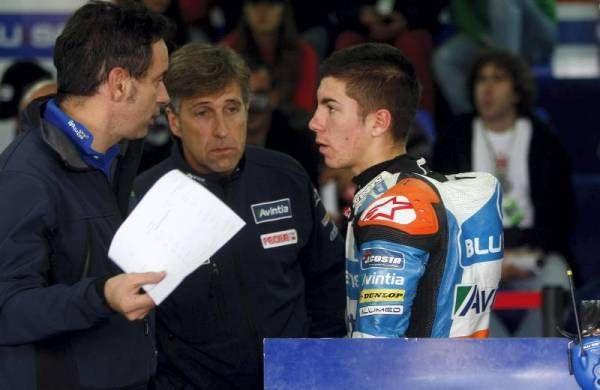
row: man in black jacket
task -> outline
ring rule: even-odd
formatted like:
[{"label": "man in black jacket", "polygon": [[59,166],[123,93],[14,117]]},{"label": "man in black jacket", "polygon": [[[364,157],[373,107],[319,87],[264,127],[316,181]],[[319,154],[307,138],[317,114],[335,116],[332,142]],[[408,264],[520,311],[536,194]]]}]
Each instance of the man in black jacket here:
[{"label": "man in black jacket", "polygon": [[246,145],[246,139],[250,72],[242,59],[230,49],[202,44],[189,44],[174,52],[165,81],[172,100],[167,112],[169,125],[176,139],[170,158],[136,178],[135,191],[139,199],[164,174],[173,169],[179,169],[218,196],[246,222],[246,226],[205,264],[191,274],[157,310],[159,362],[156,383],[159,389],[182,388],[262,388],[262,339],[268,337],[331,337],[344,335],[344,262],[343,245],[306,173],[296,161],[280,153]]},{"label": "man in black jacket", "polygon": [[156,360],[151,324],[146,314],[155,306],[150,296],[139,292],[142,285],[161,281],[163,273],[123,274],[107,256],[111,239],[127,213],[130,192],[141,150],[139,141],[127,142],[144,136],[160,105],[169,103],[162,77],[168,66],[168,54],[163,38],[166,28],[165,20],[138,6],[120,8],[107,2],[90,2],[76,11],[57,40],[53,54],[58,76],[58,95],[34,101],[28,108],[22,123],[24,131],[0,157],[0,345],[0,387],[6,389],[145,389],[155,370]]}]

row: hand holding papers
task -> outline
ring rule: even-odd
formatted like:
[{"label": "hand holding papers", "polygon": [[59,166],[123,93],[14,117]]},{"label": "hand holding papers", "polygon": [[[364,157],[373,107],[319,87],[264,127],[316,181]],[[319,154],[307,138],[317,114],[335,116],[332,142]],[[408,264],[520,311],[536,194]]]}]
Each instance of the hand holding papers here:
[{"label": "hand holding papers", "polygon": [[114,237],[109,250],[109,257],[126,272],[166,271],[166,276],[159,284],[144,287],[156,304],[160,304],[179,284],[189,274],[205,262],[246,224],[220,200],[202,186],[179,171],[173,169],[156,182],[121,226]]}]

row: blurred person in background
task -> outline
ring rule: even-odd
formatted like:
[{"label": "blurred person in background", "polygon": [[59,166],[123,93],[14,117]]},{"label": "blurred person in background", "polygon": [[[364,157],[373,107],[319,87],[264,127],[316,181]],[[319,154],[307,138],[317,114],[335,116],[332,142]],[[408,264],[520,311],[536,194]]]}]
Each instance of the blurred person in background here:
[{"label": "blurred person in background", "polygon": [[298,161],[308,173],[314,186],[318,185],[318,180],[320,157],[309,131],[296,130],[291,125],[287,116],[278,109],[279,98],[277,89],[273,87],[272,77],[268,67],[260,66],[251,70],[250,83],[250,96],[248,118],[248,133],[247,140],[248,144],[260,146],[287,154]]},{"label": "blurred person in background", "polygon": [[[534,112],[535,85],[528,66],[520,57],[505,50],[491,49],[480,53],[468,74],[467,86],[475,112],[458,117],[454,124],[438,138],[434,150],[433,167],[443,173],[478,171],[490,172],[498,178],[504,188],[502,201],[505,257],[503,264],[501,287],[508,290],[539,291],[546,286],[568,287],[565,274],[569,257],[569,233],[573,227],[574,203],[570,161],[564,148],[546,123],[537,118]],[[523,321],[524,312],[501,311],[494,314],[501,317],[506,328],[499,324],[492,327],[492,335],[502,336],[508,333],[524,337],[541,335],[542,325],[539,311],[527,311],[527,321]]]},{"label": "blurred person in background", "polygon": [[114,4],[122,5],[133,2],[137,2],[142,4],[151,11],[166,17],[171,22],[169,35],[167,42],[169,50],[173,50],[186,43],[189,41],[189,32],[188,25],[185,23],[180,6],[180,0],[112,0]]},{"label": "blurred person in background", "polygon": [[19,103],[24,95],[24,90],[37,81],[48,78],[52,76],[50,72],[34,62],[26,60],[17,60],[10,65],[4,72],[0,81],[0,120],[5,121],[5,126],[0,127],[0,152],[13,140],[18,130],[18,125]]},{"label": "blurred person in background", "polygon": [[[314,109],[318,60],[316,52],[309,44],[302,39],[298,33],[292,9],[288,0],[245,0],[243,8],[243,13],[237,28],[223,40],[224,44],[236,50],[248,64],[263,64],[267,66],[272,76],[273,85],[278,91],[280,108],[294,121],[294,115],[305,113],[299,117],[307,122],[308,114]],[[298,126],[292,123],[296,128],[306,128],[306,122]]]},{"label": "blurred person in background", "polygon": [[433,48],[432,37],[438,30],[438,15],[440,11],[447,2],[446,0],[398,0],[360,0],[338,6],[338,13],[341,32],[336,39],[335,46],[336,50],[369,41],[387,43],[391,44],[402,50],[404,54],[413,64],[422,87],[422,94],[419,107],[427,111],[430,115],[434,115],[434,89],[431,65],[431,57]]},{"label": "blurred person in background", "polygon": [[17,135],[24,131],[24,127],[20,125],[20,118],[24,113],[27,106],[34,100],[41,97],[49,95],[53,95],[57,93],[57,85],[55,79],[41,79],[31,85],[25,89],[22,97],[19,103],[19,112],[17,121]]},{"label": "blurred person in background", "polygon": [[434,52],[434,71],[443,96],[455,115],[467,113],[474,109],[469,99],[470,91],[466,90],[467,71],[479,51],[484,48],[503,48],[523,58],[531,65],[547,62],[550,58],[557,38],[556,5],[554,0],[450,0],[450,11],[452,20],[457,28],[456,34],[440,45]]}]

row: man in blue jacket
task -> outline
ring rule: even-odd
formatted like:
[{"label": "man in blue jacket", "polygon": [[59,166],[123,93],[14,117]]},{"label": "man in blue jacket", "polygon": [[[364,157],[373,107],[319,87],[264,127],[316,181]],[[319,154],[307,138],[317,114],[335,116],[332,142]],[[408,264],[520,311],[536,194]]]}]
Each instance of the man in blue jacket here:
[{"label": "man in blue jacket", "polygon": [[137,139],[144,136],[152,119],[169,100],[162,78],[168,67],[168,55],[164,40],[166,25],[163,19],[138,6],[121,8],[106,2],[90,2],[76,11],[57,40],[54,52],[54,61],[58,76],[58,95],[39,99],[29,106],[21,123],[25,130],[0,157],[0,388],[9,389],[144,389],[155,370],[155,354],[152,325],[146,316],[155,305],[148,295],[140,292],[141,285],[160,282],[164,273],[123,274],[107,256],[110,241],[126,214],[132,183],[141,149]]},{"label": "man in blue jacket", "polygon": [[284,154],[246,145],[246,138],[250,77],[249,69],[232,49],[201,44],[188,44],[174,53],[164,82],[172,99],[167,111],[169,124],[175,138],[171,156],[136,179],[135,193],[140,198],[163,174],[178,168],[215,194],[246,222],[245,227],[211,258],[209,263],[195,270],[157,309],[157,341],[159,354],[156,384],[158,388],[254,389],[262,388],[262,340],[267,337],[331,337],[344,335],[344,262],[343,245],[335,227],[326,214],[308,175],[297,162]]}]

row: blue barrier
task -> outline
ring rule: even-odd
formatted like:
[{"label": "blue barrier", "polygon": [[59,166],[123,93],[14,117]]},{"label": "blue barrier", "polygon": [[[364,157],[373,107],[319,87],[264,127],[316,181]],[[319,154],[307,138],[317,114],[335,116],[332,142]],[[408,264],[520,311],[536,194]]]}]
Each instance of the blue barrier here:
[{"label": "blue barrier", "polygon": [[508,389],[512,390],[527,389],[561,390],[578,389],[575,379],[569,373],[568,362],[567,339],[557,338],[491,338],[487,339],[266,339],[264,344],[265,390],[287,389],[416,389]]}]

